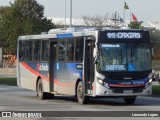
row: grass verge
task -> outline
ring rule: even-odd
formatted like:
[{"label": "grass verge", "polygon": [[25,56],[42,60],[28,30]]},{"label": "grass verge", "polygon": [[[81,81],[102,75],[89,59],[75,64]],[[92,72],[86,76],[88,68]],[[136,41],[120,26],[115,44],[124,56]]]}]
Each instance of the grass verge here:
[{"label": "grass verge", "polygon": [[152,95],[158,97],[160,97],[160,84],[158,85],[153,85],[152,88]]},{"label": "grass verge", "polygon": [[0,85],[6,85],[17,86],[17,78],[0,78]]}]

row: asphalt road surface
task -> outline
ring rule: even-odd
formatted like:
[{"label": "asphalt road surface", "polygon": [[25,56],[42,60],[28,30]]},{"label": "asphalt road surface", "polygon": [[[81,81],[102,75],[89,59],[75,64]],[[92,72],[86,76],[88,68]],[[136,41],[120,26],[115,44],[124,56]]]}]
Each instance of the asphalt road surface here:
[{"label": "asphalt road surface", "polygon": [[[91,99],[89,104],[85,105],[81,105],[79,104],[75,101],[74,100],[72,96],[55,96],[55,98],[51,99],[43,100],[39,100],[36,95],[36,92],[25,89],[19,87],[13,86],[0,85],[0,111],[160,111],[160,98],[150,97],[137,97],[137,99],[134,105],[126,105],[123,100],[122,98],[105,98]],[[80,120],[85,119],[81,118],[77,117],[79,118],[53,118],[57,120],[61,119],[65,120],[76,119]],[[154,119],[155,120],[159,120],[160,117],[150,118],[148,117],[144,119],[146,120],[150,120]],[[124,118],[116,118],[119,120],[124,119],[122,120],[127,120],[128,118],[126,117]],[[143,119],[142,117],[138,119],[133,117],[130,119],[139,120]],[[87,120],[94,119],[96,120],[97,118],[84,118],[87,119]],[[113,119],[113,118],[106,117],[108,118],[107,119],[114,120]],[[98,118],[98,120],[107,118],[105,118],[101,117],[102,118]],[[10,118],[2,118],[7,120]],[[41,120],[45,118],[38,118],[39,119]],[[49,119],[54,119],[52,118],[46,118]],[[23,120],[24,120],[28,118],[24,118]],[[1,117],[0,120],[2,119]]]}]

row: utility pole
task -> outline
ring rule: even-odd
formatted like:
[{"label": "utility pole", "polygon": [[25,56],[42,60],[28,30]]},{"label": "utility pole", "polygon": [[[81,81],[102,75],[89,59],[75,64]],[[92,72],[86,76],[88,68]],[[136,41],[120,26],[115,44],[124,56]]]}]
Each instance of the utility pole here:
[{"label": "utility pole", "polygon": [[72,27],[72,0],[70,0],[70,27]]},{"label": "utility pole", "polygon": [[66,0],[65,1],[65,23],[64,28],[66,28]]},{"label": "utility pole", "polygon": [[117,12],[115,12],[115,21],[114,26],[116,26],[117,18]]}]

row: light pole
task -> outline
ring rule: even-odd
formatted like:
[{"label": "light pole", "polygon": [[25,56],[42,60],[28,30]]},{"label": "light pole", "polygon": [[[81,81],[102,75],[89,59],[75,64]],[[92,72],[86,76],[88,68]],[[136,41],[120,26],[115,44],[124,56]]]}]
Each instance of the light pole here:
[{"label": "light pole", "polygon": [[72,27],[72,0],[70,0],[70,27]]},{"label": "light pole", "polygon": [[65,1],[65,22],[64,29],[66,26],[66,0]]}]

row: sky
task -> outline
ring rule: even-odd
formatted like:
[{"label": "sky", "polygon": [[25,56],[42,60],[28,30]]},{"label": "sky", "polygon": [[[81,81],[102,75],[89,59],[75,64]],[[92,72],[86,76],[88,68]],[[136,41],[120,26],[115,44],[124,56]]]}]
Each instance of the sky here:
[{"label": "sky", "polygon": [[[123,19],[124,9],[124,0],[72,0],[72,8],[73,12],[72,17],[75,18],[83,18],[81,17],[85,15],[90,16],[99,15],[103,16],[107,13],[109,13],[110,17],[113,13],[117,12]],[[129,10],[126,10],[125,18],[128,20],[130,19],[130,13],[132,13],[136,16],[139,21],[145,21],[143,22],[152,21],[160,21],[160,0],[125,0],[129,7]],[[60,16],[61,18],[65,17],[65,0],[37,0],[37,2],[44,6],[44,16],[49,17],[59,18]],[[70,0],[66,0],[66,15],[69,19],[70,15]],[[9,1],[13,1],[12,2],[15,0],[0,0],[0,6],[2,6],[9,5]]]}]

